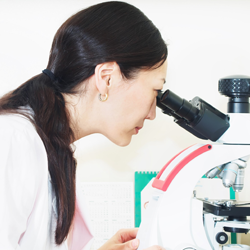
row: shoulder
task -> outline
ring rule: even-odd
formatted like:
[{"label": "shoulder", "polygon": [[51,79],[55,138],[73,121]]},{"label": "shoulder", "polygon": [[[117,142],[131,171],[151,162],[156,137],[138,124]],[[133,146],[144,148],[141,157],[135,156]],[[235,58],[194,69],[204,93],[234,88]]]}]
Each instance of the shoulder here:
[{"label": "shoulder", "polygon": [[0,115],[0,136],[8,136],[9,138],[14,137],[11,139],[17,140],[21,137],[23,138],[20,138],[24,141],[28,140],[32,138],[42,142],[34,126],[28,118],[22,115],[16,114],[3,114],[5,115]]},{"label": "shoulder", "polygon": [[45,148],[43,143],[34,126],[29,119],[24,116],[15,114],[5,114],[0,116],[0,149],[1,155],[0,159],[2,163],[2,169],[8,172],[12,170],[18,172],[26,173],[35,177],[39,178],[40,175],[45,175],[46,172],[48,172],[47,163],[47,156]]},{"label": "shoulder", "polygon": [[32,131],[35,131],[35,129],[31,122],[30,123],[29,119],[22,115],[16,114],[1,114],[0,117],[0,128],[1,128],[0,132],[2,132],[3,134],[4,131],[9,133],[14,132],[22,132],[27,131],[29,130],[32,134]]}]

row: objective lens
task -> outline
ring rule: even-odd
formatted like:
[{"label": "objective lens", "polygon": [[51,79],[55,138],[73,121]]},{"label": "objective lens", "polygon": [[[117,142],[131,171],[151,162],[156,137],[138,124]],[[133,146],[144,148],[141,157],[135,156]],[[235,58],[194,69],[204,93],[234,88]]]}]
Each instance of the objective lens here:
[{"label": "objective lens", "polygon": [[221,168],[220,166],[221,170],[217,175],[218,178],[222,179],[223,177],[223,169],[225,168],[225,164],[223,164],[222,166],[221,164]]},{"label": "objective lens", "polygon": [[243,191],[242,190],[244,186],[244,179],[245,169],[243,168],[239,168],[237,174],[235,182],[233,185],[233,190],[237,192]]},{"label": "objective lens", "polygon": [[221,166],[218,166],[207,172],[206,175],[207,178],[213,178],[221,173],[222,169],[222,166],[224,165],[219,165]]},{"label": "objective lens", "polygon": [[234,184],[238,170],[238,165],[232,162],[227,164],[226,164],[225,168],[223,170],[223,176],[222,181],[223,179],[223,185],[226,187],[230,187]]}]

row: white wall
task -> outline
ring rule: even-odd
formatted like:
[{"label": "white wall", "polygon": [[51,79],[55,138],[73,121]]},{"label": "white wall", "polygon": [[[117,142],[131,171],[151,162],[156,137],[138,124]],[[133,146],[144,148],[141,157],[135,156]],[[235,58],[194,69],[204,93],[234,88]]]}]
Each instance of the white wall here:
[{"label": "white wall", "polygon": [[[250,1],[245,0],[219,0],[215,1],[207,0],[150,0],[130,0],[129,2],[140,8],[155,24],[160,30],[164,38],[169,45],[168,71],[166,88],[169,88],[185,99],[189,100],[195,96],[199,96],[220,110],[226,113],[227,98],[222,96],[218,93],[218,79],[225,76],[236,74],[250,75],[250,35],[249,31],[250,23],[249,15],[250,11]],[[0,0],[0,95],[14,88],[32,76],[39,73],[46,67],[52,39],[58,27],[71,15],[81,9],[101,1],[67,0],[40,1],[30,0]],[[147,121],[143,130],[134,138],[129,146],[121,148],[113,144],[101,135],[93,135],[76,142],[77,147],[76,154],[78,162],[78,179],[85,181],[133,181],[134,171],[160,170],[165,163],[174,155],[184,148],[200,141],[176,125],[170,117],[163,115],[159,110],[155,121]]]}]

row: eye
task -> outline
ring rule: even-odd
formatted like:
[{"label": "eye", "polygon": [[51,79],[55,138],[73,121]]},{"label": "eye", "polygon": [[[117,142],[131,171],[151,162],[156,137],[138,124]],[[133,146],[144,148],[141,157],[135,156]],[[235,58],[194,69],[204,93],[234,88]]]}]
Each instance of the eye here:
[{"label": "eye", "polygon": [[161,98],[162,94],[163,94],[162,90],[156,90],[156,98]]},{"label": "eye", "polygon": [[161,90],[155,89],[154,92],[156,95],[157,96],[160,91]]}]

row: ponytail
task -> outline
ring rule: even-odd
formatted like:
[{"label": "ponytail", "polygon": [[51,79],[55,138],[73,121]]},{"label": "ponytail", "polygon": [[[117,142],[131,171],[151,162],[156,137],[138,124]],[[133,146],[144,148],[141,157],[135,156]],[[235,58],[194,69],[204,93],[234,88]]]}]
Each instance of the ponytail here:
[{"label": "ponytail", "polygon": [[[68,115],[66,112],[64,99],[62,93],[57,90],[49,77],[44,74],[40,74],[32,78],[15,90],[0,99],[0,114],[9,113],[17,113],[26,116],[34,125],[45,146],[47,154],[49,171],[55,192],[57,204],[57,212],[58,216],[55,237],[57,244],[60,244],[67,237],[74,214],[75,208],[75,184],[76,162],[73,156],[73,151],[70,145],[74,138],[73,132],[69,125]],[[22,107],[26,107],[29,106],[33,111],[35,116],[31,117],[24,113]]]}]

